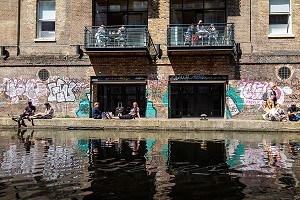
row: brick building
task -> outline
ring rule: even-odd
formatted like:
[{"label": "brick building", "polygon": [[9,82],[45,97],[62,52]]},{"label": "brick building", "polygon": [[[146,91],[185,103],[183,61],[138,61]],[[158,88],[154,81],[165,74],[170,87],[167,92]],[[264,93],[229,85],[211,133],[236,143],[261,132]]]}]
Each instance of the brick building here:
[{"label": "brick building", "polygon": [[0,116],[18,114],[29,98],[41,109],[42,104],[47,101],[55,107],[55,116],[68,116],[89,117],[91,102],[99,101],[103,111],[113,111],[120,101],[124,107],[129,107],[133,101],[138,101],[142,116],[170,118],[183,117],[198,117],[204,113],[212,117],[256,118],[263,113],[264,103],[262,96],[270,82],[275,82],[278,86],[279,102],[285,107],[292,101],[297,101],[300,96],[299,63],[299,10],[300,0],[261,0],[257,1],[235,0],[194,0],[190,1],[180,0],[95,0],[91,1],[63,0],[3,0],[1,9],[0,38],[1,53],[0,66]]}]

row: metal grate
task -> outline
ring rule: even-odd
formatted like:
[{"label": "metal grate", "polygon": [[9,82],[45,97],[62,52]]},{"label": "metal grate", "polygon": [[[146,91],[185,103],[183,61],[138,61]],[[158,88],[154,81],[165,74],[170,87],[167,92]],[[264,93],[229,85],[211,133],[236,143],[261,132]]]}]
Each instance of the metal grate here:
[{"label": "metal grate", "polygon": [[278,76],[282,79],[288,79],[291,75],[291,71],[288,67],[285,66],[281,67],[278,71]]},{"label": "metal grate", "polygon": [[49,78],[49,71],[45,69],[41,69],[38,73],[38,76],[40,80],[45,81]]}]

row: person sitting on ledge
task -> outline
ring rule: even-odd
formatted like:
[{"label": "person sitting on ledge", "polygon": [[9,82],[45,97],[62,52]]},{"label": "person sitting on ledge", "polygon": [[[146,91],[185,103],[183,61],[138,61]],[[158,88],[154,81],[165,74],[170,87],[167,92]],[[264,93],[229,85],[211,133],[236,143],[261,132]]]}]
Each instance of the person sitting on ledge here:
[{"label": "person sitting on ledge", "polygon": [[100,103],[99,102],[95,102],[94,105],[94,106],[92,110],[92,117],[95,119],[102,119],[102,113],[99,107],[100,105]]},{"label": "person sitting on ledge", "polygon": [[280,105],[278,103],[276,106],[269,111],[268,118],[271,121],[286,121],[287,119],[286,114],[285,116],[284,111],[281,107],[280,109]]},{"label": "person sitting on ledge", "polygon": [[296,106],[296,103],[294,102],[292,102],[290,106],[287,110],[288,115],[289,119],[289,121],[298,121],[300,118],[300,108]]},{"label": "person sitting on ledge", "polygon": [[135,119],[137,116],[140,120],[139,108],[137,102],[133,102],[132,107],[129,113],[128,114],[117,117],[113,117],[113,119]]},{"label": "person sitting on ledge", "polygon": [[29,117],[31,119],[52,119],[54,111],[54,110],[48,102],[47,102],[43,105],[45,106],[45,110],[44,113],[38,113],[34,115]]},{"label": "person sitting on ledge", "polygon": [[20,128],[22,124],[25,128],[26,127],[28,126],[24,123],[26,122],[23,120],[27,118],[29,121],[30,119],[29,117],[34,115],[35,111],[36,111],[36,107],[34,106],[33,105],[31,100],[28,101],[28,106],[26,106],[23,112],[20,116],[16,118],[15,117],[11,118],[15,121],[18,122],[18,128]]}]

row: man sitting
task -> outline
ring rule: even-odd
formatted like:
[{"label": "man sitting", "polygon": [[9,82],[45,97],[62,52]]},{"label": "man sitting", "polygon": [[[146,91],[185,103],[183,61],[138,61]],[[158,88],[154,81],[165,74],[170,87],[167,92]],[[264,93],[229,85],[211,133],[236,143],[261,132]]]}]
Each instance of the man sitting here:
[{"label": "man sitting", "polygon": [[12,118],[13,120],[18,122],[18,128],[20,128],[22,124],[24,127],[28,127],[27,126],[24,121],[25,118],[26,120],[26,118],[30,120],[30,118],[29,117],[34,115],[35,111],[36,111],[36,107],[34,106],[33,105],[31,100],[28,101],[28,106],[26,106],[22,114],[20,114],[20,116],[16,118],[14,117]]},{"label": "man sitting", "polygon": [[292,102],[290,106],[287,110],[288,116],[290,121],[298,121],[300,118],[300,108],[296,106],[296,103],[294,102]]}]

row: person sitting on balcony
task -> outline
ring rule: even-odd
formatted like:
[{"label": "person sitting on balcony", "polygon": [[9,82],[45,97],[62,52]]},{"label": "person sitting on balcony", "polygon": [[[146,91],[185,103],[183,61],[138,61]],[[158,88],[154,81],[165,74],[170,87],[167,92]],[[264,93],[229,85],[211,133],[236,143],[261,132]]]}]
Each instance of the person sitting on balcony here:
[{"label": "person sitting on balcony", "polygon": [[106,44],[108,40],[105,27],[104,25],[101,25],[98,29],[97,33],[95,35],[96,41],[95,46],[99,45],[102,46],[106,47]]},{"label": "person sitting on balcony", "polygon": [[191,25],[188,29],[185,34],[185,42],[184,44],[194,45],[197,44],[198,40],[198,36],[196,34],[197,30],[195,26],[193,25],[195,24],[191,24]]},{"label": "person sitting on balcony", "polygon": [[115,38],[118,42],[118,46],[126,46],[127,36],[127,31],[125,26],[123,24],[118,30],[117,34],[119,34],[119,37]]},{"label": "person sitting on balcony", "polygon": [[205,39],[209,36],[209,32],[207,31],[202,23],[202,19],[201,21],[200,19],[197,25],[197,33],[196,33],[198,36],[200,41],[201,39],[202,43],[201,43],[203,46],[205,41],[203,40]]},{"label": "person sitting on balcony", "polygon": [[218,45],[217,36],[218,38],[218,32],[215,27],[214,24],[211,24],[207,30],[209,33],[209,45],[212,45],[214,39],[215,43],[216,44]]}]

